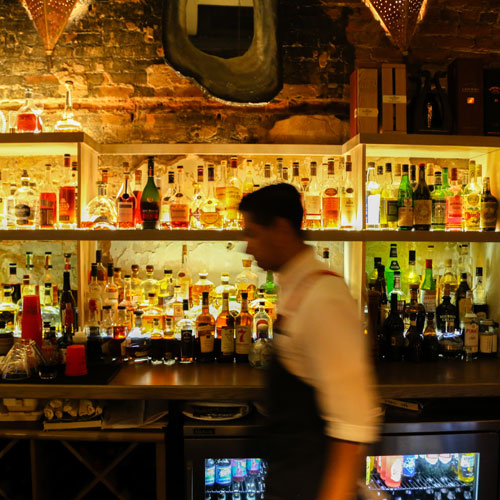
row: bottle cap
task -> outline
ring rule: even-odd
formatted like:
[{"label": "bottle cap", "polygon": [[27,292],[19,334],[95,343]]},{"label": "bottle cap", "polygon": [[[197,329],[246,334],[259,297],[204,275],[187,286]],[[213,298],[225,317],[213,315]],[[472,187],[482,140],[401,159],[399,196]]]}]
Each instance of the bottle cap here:
[{"label": "bottle cap", "polygon": [[467,280],[467,273],[461,273],[461,280]]},{"label": "bottle cap", "polygon": [[83,344],[87,342],[87,338],[86,334],[82,331],[78,330],[79,331],[76,331],[73,337],[73,343],[76,344]]},{"label": "bottle cap", "polygon": [[476,267],[476,276],[483,276],[483,268],[481,267]]},{"label": "bottle cap", "polygon": [[416,258],[416,251],[414,250],[409,250],[409,261],[411,262],[415,262]]},{"label": "bottle cap", "polygon": [[425,264],[425,268],[428,269],[432,269],[432,259],[426,259]]}]

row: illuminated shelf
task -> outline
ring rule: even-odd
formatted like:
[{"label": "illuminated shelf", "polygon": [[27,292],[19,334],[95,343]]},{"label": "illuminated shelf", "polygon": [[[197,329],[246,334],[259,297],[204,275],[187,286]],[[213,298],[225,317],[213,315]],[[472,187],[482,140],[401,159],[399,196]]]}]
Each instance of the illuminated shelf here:
[{"label": "illuminated shelf", "polygon": [[[20,230],[0,230],[0,241],[142,241],[236,241],[243,239],[243,232],[235,230],[142,230],[138,229],[122,230]],[[358,231],[331,230],[319,230],[315,231],[303,231],[304,239],[308,241],[358,241],[362,242],[377,241],[389,241],[393,242],[404,241],[445,242],[500,242],[500,232],[465,232],[421,231],[364,230]]]}]

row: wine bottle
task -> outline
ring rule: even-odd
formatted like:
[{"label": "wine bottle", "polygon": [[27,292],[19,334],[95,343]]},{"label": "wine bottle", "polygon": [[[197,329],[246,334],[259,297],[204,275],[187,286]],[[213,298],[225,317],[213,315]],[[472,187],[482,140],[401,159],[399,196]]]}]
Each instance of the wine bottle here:
[{"label": "wine bottle", "polygon": [[391,294],[391,308],[388,316],[384,322],[382,327],[387,347],[387,356],[390,361],[400,361],[403,357],[403,351],[404,339],[403,335],[404,331],[404,324],[398,311],[398,299],[397,294]]},{"label": "wine bottle", "polygon": [[399,188],[397,204],[398,208],[398,229],[403,230],[411,230],[413,227],[414,212],[413,203],[413,191],[408,176],[408,164],[403,164],[403,174]]},{"label": "wine bottle", "polygon": [[70,271],[65,271],[63,275],[63,290],[61,295],[60,304],[61,324],[63,332],[67,335],[73,335],[77,328],[76,302],[71,290],[70,281]]},{"label": "wine bottle", "polygon": [[141,196],[140,204],[143,229],[156,229],[159,217],[160,207],[160,195],[154,181],[154,157],[148,157],[148,179]]},{"label": "wine bottle", "polygon": [[425,164],[419,164],[419,181],[413,194],[414,208],[414,230],[430,230],[431,226],[432,203],[430,191],[425,179]]}]

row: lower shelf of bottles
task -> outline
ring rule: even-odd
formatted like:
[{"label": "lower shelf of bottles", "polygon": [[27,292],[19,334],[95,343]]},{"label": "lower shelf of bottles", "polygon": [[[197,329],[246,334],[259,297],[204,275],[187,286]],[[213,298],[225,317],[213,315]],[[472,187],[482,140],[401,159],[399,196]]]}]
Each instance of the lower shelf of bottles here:
[{"label": "lower shelf of bottles", "polygon": [[466,489],[474,487],[470,484],[465,484],[451,474],[438,476],[420,474],[416,477],[411,479],[402,479],[399,487],[388,487],[380,477],[378,473],[372,473],[368,488],[375,490],[393,491],[424,490],[434,490],[446,488],[464,488]]}]

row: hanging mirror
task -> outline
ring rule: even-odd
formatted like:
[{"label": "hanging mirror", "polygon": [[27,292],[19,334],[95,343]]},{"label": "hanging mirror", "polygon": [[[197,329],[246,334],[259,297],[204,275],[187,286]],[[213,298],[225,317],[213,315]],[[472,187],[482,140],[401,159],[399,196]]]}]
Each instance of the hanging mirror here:
[{"label": "hanging mirror", "polygon": [[277,0],[165,0],[163,22],[163,42],[166,58],[169,64],[184,75],[192,77],[213,95],[228,101],[253,103],[270,101],[281,89],[276,34]]}]

